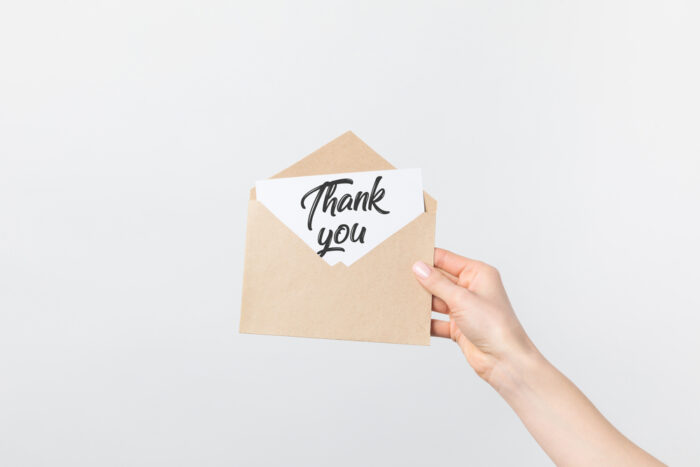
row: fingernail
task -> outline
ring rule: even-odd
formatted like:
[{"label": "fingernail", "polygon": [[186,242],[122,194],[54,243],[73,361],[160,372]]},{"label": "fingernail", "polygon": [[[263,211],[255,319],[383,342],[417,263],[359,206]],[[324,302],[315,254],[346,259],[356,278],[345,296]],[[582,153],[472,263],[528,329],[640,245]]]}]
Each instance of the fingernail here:
[{"label": "fingernail", "polygon": [[422,278],[426,278],[430,275],[431,271],[429,267],[424,263],[420,261],[417,261],[413,266],[413,270],[415,274]]}]

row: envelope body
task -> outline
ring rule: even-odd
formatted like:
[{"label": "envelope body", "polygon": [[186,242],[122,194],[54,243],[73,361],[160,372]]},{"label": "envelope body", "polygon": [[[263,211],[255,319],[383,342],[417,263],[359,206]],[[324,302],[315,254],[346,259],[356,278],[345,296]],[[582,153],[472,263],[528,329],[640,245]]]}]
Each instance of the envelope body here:
[{"label": "envelope body", "polygon": [[[411,265],[419,260],[432,265],[437,201],[424,192],[425,212],[348,267],[341,262],[330,266],[258,201],[253,187],[249,199],[240,327],[240,332],[247,333],[425,345],[430,343],[431,295],[420,286],[413,276]],[[391,169],[395,168],[351,132],[347,132],[271,178],[276,178]]]}]

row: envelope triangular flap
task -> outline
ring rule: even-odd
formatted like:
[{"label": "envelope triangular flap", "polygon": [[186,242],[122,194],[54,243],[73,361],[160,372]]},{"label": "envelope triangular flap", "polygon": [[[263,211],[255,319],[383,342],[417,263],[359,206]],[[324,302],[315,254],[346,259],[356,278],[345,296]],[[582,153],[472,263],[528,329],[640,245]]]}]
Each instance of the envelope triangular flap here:
[{"label": "envelope triangular flap", "polygon": [[[352,132],[348,131],[292,165],[269,178],[280,178],[319,175],[337,173],[384,170],[390,170],[396,168],[377,153]],[[424,192],[425,207],[426,211],[431,212],[435,210],[436,202],[431,196]],[[250,190],[250,199],[255,201],[255,187]]]}]

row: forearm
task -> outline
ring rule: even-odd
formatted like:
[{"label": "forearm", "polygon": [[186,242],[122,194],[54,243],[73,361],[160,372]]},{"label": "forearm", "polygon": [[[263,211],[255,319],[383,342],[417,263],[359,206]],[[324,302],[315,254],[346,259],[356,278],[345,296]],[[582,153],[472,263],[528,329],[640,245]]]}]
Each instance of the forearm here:
[{"label": "forearm", "polygon": [[415,263],[413,267],[417,279],[433,296],[433,311],[450,314],[450,322],[433,320],[431,335],[451,338],[457,342],[474,370],[497,390],[514,410],[539,444],[556,464],[569,466],[638,465],[658,466],[662,464],[626,438],[608,422],[578,388],[545,359],[531,342],[515,315],[497,270],[483,263],[459,256],[445,250],[436,249],[433,268],[421,262]]},{"label": "forearm", "polygon": [[496,366],[489,381],[513,409],[539,444],[557,465],[575,466],[604,465],[664,465],[630,441],[610,424],[578,388],[552,365],[539,352],[535,351],[517,354]]}]

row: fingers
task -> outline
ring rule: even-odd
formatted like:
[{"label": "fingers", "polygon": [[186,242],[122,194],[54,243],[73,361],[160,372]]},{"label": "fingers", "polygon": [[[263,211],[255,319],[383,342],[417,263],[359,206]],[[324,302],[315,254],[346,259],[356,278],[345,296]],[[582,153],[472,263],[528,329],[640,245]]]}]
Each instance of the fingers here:
[{"label": "fingers", "polygon": [[466,267],[477,264],[478,261],[463,257],[449,251],[439,248],[434,248],[434,262],[435,266],[457,277]]},{"label": "fingers", "polygon": [[430,292],[444,301],[448,306],[456,303],[457,300],[468,293],[465,289],[455,284],[447,277],[439,271],[419,261],[413,265],[413,270],[416,277],[423,287]]},{"label": "fingers", "polygon": [[438,297],[433,296],[432,299],[432,309],[433,311],[446,314],[449,313],[449,308],[445,302],[441,299]]},{"label": "fingers", "polygon": [[443,274],[446,277],[452,282],[456,284],[458,283],[458,277],[445,271],[441,269],[436,268],[436,270]]},{"label": "fingers", "polygon": [[449,338],[451,337],[450,332],[450,322],[441,320],[433,319],[431,321],[431,336],[438,337]]}]

